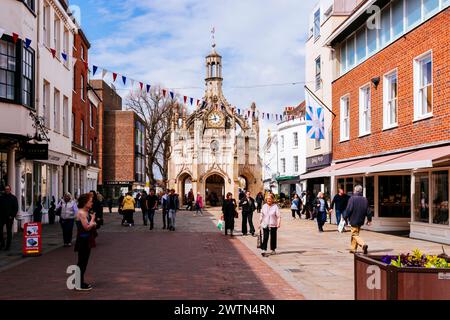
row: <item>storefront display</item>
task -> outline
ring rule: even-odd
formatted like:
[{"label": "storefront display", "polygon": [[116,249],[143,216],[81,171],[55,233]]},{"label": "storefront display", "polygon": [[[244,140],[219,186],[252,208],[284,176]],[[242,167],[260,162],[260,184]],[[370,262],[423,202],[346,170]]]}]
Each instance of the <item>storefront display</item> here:
[{"label": "storefront display", "polygon": [[434,224],[438,224],[449,225],[449,188],[448,171],[435,171],[431,173],[432,197],[432,215]]},{"label": "storefront display", "polygon": [[411,190],[411,176],[402,176],[379,176],[379,217],[392,217],[409,218],[411,215],[411,204],[410,200]]}]

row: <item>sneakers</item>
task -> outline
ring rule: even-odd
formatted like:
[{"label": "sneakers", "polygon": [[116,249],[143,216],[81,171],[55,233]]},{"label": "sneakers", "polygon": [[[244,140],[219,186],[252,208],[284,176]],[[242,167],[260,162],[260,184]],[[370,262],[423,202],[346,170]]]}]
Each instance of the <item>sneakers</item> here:
[{"label": "sneakers", "polygon": [[274,250],[272,250],[270,254],[271,255],[276,255],[276,251]]},{"label": "sneakers", "polygon": [[362,249],[363,249],[363,252],[366,256],[368,252],[368,245],[364,245]]}]

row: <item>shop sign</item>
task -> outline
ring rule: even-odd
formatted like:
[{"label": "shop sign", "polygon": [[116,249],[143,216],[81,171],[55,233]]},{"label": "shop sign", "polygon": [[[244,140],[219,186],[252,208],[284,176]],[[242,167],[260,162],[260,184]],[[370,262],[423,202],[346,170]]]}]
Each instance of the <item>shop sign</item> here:
[{"label": "shop sign", "polygon": [[26,160],[48,160],[48,144],[24,144],[23,149]]},{"label": "shop sign", "polygon": [[41,236],[42,232],[42,227],[41,223],[27,223],[24,225],[23,246],[23,256],[37,256],[41,255],[42,249],[42,240]]},{"label": "shop sign", "polygon": [[306,164],[307,170],[309,169],[326,166],[330,165],[332,156],[331,152],[330,154],[316,155],[318,156],[308,157],[306,160]]},{"label": "shop sign", "polygon": [[108,185],[129,185],[133,184],[133,181],[106,181],[105,184]]}]

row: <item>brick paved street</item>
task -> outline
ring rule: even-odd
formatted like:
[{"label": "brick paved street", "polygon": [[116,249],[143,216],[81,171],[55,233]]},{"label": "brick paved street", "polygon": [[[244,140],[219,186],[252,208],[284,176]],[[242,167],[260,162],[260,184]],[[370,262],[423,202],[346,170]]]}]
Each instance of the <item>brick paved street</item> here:
[{"label": "brick paved street", "polygon": [[[189,212],[181,212],[177,218],[177,232],[162,230],[161,214],[155,216],[156,227],[152,232],[143,226],[140,213],[135,216],[136,227],[122,227],[117,213],[106,214],[106,225],[102,228],[97,242],[98,247],[93,250],[87,273],[87,280],[94,283],[95,287],[91,292],[73,292],[66,289],[66,267],[77,262],[73,248],[59,248],[48,250],[43,256],[5,263],[0,274],[0,299],[224,299],[324,299],[353,299],[353,257],[348,251],[350,233],[339,234],[335,225],[325,224],[325,233],[318,233],[315,221],[292,219],[288,211],[284,209],[278,244],[277,255],[266,258],[261,257],[254,237],[240,235],[241,219],[236,220],[236,236],[231,239],[219,233],[215,225],[220,213],[217,209],[211,209],[202,217],[195,217]],[[428,253],[441,253],[442,245],[408,238],[364,231],[362,235],[369,245],[369,253],[398,253],[418,248]],[[58,228],[53,228],[54,234],[46,242],[57,243]],[[255,212],[254,220],[257,227],[258,216]],[[450,247],[444,246],[446,253],[450,252]],[[43,230],[50,230],[49,225]]]}]

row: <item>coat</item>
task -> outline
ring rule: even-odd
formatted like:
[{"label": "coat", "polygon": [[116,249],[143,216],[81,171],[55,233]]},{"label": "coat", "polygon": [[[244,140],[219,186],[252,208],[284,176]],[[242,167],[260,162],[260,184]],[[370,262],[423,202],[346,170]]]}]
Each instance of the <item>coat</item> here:
[{"label": "coat", "polygon": [[349,220],[351,227],[361,227],[365,222],[366,216],[369,222],[372,220],[372,216],[368,202],[367,198],[360,193],[356,193],[349,199],[348,203],[346,213],[347,211],[347,217],[351,220]]},{"label": "coat", "polygon": [[198,195],[196,201],[196,206],[197,204],[199,208],[203,208],[204,206],[203,204],[203,200],[202,196]]},{"label": "coat", "polygon": [[134,211],[135,209],[135,203],[136,203],[133,197],[129,195],[126,195],[122,203],[122,210],[130,210]]},{"label": "coat", "polygon": [[248,213],[252,213],[256,209],[255,205],[255,201],[254,199],[250,197],[248,201],[246,196],[244,198],[240,200],[239,206],[242,208],[242,212]]},{"label": "coat", "polygon": [[0,221],[7,221],[8,217],[9,218],[11,219],[16,217],[18,210],[18,201],[16,197],[12,194],[6,194],[6,193],[0,196]]},{"label": "coat", "polygon": [[230,199],[232,200],[225,200],[223,201],[222,210],[224,218],[225,223],[225,227],[227,230],[230,229],[234,229],[234,223],[236,207],[237,207],[235,199]]}]

